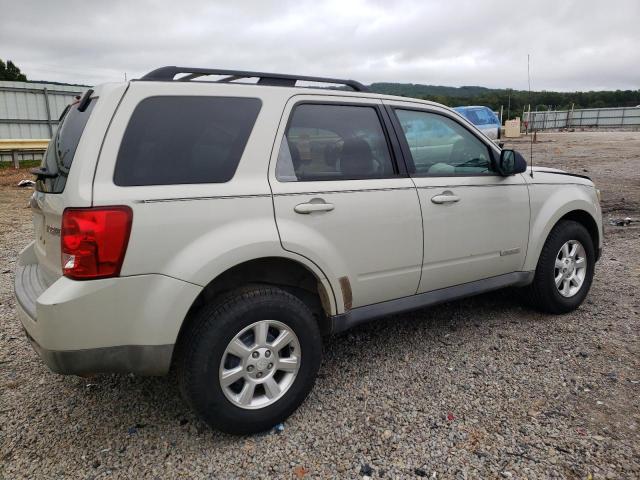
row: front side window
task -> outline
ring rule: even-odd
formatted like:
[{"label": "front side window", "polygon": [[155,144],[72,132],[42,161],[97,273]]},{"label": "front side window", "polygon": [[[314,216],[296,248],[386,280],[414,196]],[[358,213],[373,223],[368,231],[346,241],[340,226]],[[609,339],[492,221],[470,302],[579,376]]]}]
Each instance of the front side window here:
[{"label": "front side window", "polygon": [[410,149],[414,165],[413,174],[435,176],[492,174],[491,156],[489,148],[469,131],[453,120],[445,116],[432,113],[409,110],[396,109],[395,111]]},{"label": "front side window", "polygon": [[234,175],[261,107],[260,99],[253,98],[190,96],[158,96],[144,99],[135,109],[124,134],[116,162],[114,177],[115,184],[121,186],[217,183],[228,182]]},{"label": "front side window", "polygon": [[393,176],[395,172],[386,138],[376,108],[367,106],[304,104],[295,107],[286,133],[281,144],[276,167],[276,178],[281,182],[385,178]]}]

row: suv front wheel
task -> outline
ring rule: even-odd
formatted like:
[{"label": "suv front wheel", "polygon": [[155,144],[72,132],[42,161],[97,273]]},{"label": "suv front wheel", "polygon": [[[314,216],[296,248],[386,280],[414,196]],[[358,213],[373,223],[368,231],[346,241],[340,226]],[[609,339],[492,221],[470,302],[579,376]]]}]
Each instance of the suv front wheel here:
[{"label": "suv front wheel", "polygon": [[317,323],[308,307],[297,297],[277,287],[255,286],[234,291],[219,301],[203,307],[197,314],[183,338],[178,361],[178,378],[183,396],[192,407],[210,426],[225,432],[238,434],[253,433],[265,430],[286,419],[304,400],[314,385],[321,358],[321,337]]},{"label": "suv front wheel", "polygon": [[572,311],[579,307],[584,300],[591,286],[595,268],[595,253],[592,238],[584,226],[577,222],[564,219],[554,226],[547,239],[540,255],[532,284],[524,288],[525,297],[531,306],[546,313],[562,314]]}]

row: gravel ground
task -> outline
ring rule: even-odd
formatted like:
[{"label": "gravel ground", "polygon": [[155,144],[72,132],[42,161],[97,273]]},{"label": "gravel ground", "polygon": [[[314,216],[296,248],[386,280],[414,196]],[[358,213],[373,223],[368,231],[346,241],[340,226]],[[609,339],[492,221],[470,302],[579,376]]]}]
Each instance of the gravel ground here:
[{"label": "gravel ground", "polygon": [[[277,478],[412,478],[638,478],[640,474],[640,314],[640,160],[640,132],[541,135],[536,148],[536,164],[555,165],[592,176],[604,192],[605,220],[630,216],[637,220],[626,227],[606,226],[605,255],[598,264],[594,284],[586,303],[576,312],[563,316],[545,316],[520,307],[508,290],[382,320],[326,340],[324,361],[316,387],[304,405],[285,424],[284,432],[236,438],[208,430],[181,401],[172,379],[113,375],[88,378],[58,376],[48,371],[27,343],[17,321],[12,290],[15,256],[32,235],[26,202],[30,192],[13,187],[18,174],[0,170],[0,468],[0,478],[136,478],[140,477]],[[515,145],[529,154],[527,145],[520,141]]]}]

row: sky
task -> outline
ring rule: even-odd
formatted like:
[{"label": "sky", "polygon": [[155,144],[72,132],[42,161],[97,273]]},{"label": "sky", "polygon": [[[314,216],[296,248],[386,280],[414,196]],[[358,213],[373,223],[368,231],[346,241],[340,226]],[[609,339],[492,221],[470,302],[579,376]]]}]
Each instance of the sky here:
[{"label": "sky", "polygon": [[0,60],[12,59],[30,79],[94,85],[105,82],[136,78],[159,66],[172,65],[250,70],[356,79],[367,84],[380,81],[455,86],[476,85],[494,88],[527,89],[527,53],[530,57],[532,90],[591,90],[640,89],[640,0],[533,0],[327,0],[166,1],[134,0],[0,0]]}]

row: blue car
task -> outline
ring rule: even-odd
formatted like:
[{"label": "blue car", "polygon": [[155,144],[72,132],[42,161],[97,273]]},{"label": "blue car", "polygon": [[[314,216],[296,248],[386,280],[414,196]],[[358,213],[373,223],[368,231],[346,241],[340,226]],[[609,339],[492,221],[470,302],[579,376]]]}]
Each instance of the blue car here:
[{"label": "blue car", "polygon": [[460,106],[453,109],[472,123],[486,135],[490,138],[495,140],[499,138],[500,134],[500,122],[497,116],[490,108],[483,106]]}]

